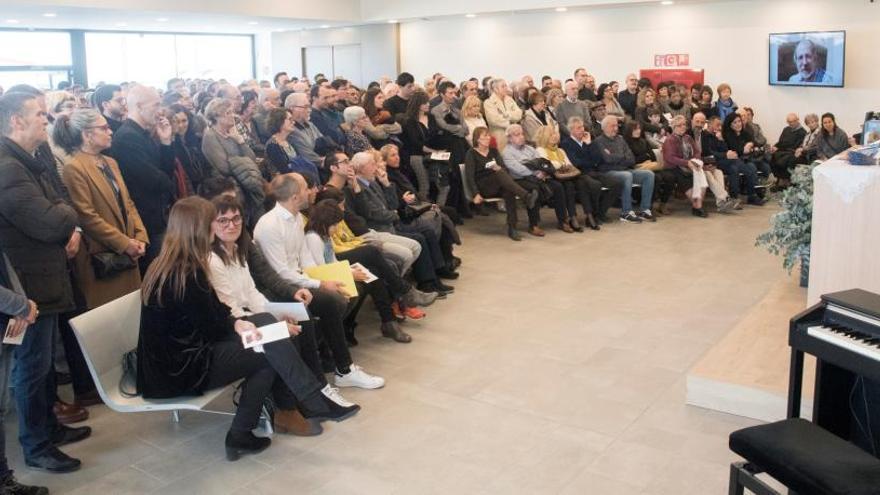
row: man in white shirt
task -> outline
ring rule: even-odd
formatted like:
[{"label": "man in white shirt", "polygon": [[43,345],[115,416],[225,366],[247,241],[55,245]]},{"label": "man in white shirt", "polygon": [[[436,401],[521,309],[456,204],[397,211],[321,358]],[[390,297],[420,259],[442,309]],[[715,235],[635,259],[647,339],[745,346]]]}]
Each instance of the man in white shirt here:
[{"label": "man in white shirt", "polygon": [[[285,174],[275,177],[269,186],[277,202],[275,207],[260,218],[254,230],[254,239],[263,252],[268,263],[278,272],[281,277],[301,287],[310,289],[313,294],[313,304],[320,298],[331,297],[335,294],[341,294],[345,292],[341,282],[315,280],[305,275],[301,270],[315,264],[305,244],[305,219],[299,212],[308,202],[308,192],[303,178],[297,174]],[[367,373],[361,368],[353,363],[350,355],[342,328],[322,328],[320,328],[331,350],[336,367],[334,382],[337,387],[358,387],[368,389],[382,388],[385,379]]]}]

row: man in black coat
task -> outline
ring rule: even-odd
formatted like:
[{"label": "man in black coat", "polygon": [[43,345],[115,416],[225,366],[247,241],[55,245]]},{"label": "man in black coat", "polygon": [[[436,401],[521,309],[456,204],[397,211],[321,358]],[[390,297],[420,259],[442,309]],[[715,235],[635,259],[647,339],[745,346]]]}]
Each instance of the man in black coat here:
[{"label": "man in black coat", "polygon": [[[169,121],[160,112],[160,99],[155,89],[143,86],[134,86],[128,93],[128,117],[113,136],[112,143],[109,153],[117,162],[132,199],[142,219],[149,238],[149,246],[140,261],[142,273],[159,253],[166,228],[168,213],[173,200],[174,185],[171,178],[174,168],[174,151],[172,145],[172,131]],[[154,130],[159,143],[153,136]]]},{"label": "man in black coat", "polygon": [[53,339],[58,326],[58,314],[74,309],[73,291],[68,271],[66,246],[74,235],[78,219],[75,210],[66,204],[54,185],[48,169],[33,156],[37,148],[48,140],[46,112],[35,95],[23,93],[10,93],[0,98],[0,215],[0,247],[6,253],[24,290],[38,307],[35,323],[28,328],[21,344],[15,351],[16,363],[12,378],[20,424],[19,439],[24,451],[25,462],[28,466],[50,472],[68,472],[78,470],[81,462],[64,454],[56,446],[82,440],[91,434],[90,428],[68,428],[59,424],[52,408],[55,397],[54,373],[52,369]]},{"label": "man in black coat", "polygon": [[791,170],[797,163],[799,157],[796,156],[795,152],[802,144],[806,135],[806,131],[801,125],[798,115],[794,113],[789,113],[786,118],[787,125],[783,130],[777,143],[770,148],[771,156],[771,168],[777,180],[777,184],[773,188],[774,192],[790,185]]}]

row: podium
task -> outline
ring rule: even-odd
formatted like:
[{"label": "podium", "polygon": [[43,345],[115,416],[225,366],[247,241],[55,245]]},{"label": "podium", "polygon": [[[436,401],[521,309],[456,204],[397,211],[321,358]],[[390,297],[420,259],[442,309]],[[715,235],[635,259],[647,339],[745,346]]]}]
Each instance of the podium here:
[{"label": "podium", "polygon": [[880,166],[855,166],[849,164],[840,155],[813,168],[814,189],[812,223],[810,266],[807,306],[818,303],[821,295],[846,289],[857,288],[880,293]]}]

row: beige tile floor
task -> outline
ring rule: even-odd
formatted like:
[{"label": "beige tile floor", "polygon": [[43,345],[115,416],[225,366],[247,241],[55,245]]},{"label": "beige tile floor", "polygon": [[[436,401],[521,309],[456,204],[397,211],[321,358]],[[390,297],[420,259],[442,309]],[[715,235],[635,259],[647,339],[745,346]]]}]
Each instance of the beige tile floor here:
[{"label": "beige tile floor", "polygon": [[[120,415],[100,406],[92,409],[93,438],[66,449],[84,461],[81,472],[53,477],[23,469],[13,425],[9,425],[7,450],[21,480],[48,485],[54,493],[101,494],[143,493],[184,494],[370,494],[493,493],[667,495],[726,493],[728,463],[735,458],[727,449],[728,432],[753,424],[751,420],[685,406],[684,374],[781,276],[780,262],[753,245],[755,236],[766,228],[773,208],[749,208],[731,217],[692,218],[681,204],[678,213],[655,224],[606,226],[600,233],[568,234],[548,229],[548,237],[515,243],[505,239],[502,215],[472,220],[464,230],[465,245],[457,250],[464,262],[454,295],[430,308],[425,322],[405,324],[415,341],[406,346],[380,338],[371,313],[359,326],[361,345],[353,350],[356,362],[388,379],[386,388],[376,391],[344,390],[345,396],[363,405],[362,413],[345,423],[328,425],[323,435],[310,439],[276,435],[268,451],[230,464],[223,457],[223,436],[229,420],[222,416],[184,413],[180,424],[171,423],[167,414]],[[542,212],[548,226],[553,212]],[[217,407],[229,407],[226,398]]]}]

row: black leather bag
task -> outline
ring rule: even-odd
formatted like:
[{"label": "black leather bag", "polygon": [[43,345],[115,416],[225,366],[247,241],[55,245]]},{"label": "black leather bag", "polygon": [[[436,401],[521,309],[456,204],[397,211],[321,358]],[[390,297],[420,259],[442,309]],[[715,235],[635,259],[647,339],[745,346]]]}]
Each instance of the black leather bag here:
[{"label": "black leather bag", "polygon": [[136,267],[136,263],[132,258],[125,254],[119,254],[112,252],[102,252],[91,255],[91,260],[96,278],[100,280],[110,278],[120,273]]}]

